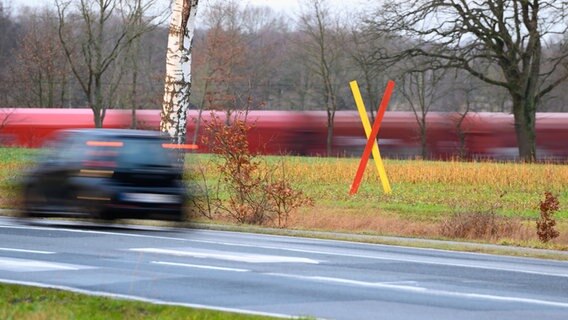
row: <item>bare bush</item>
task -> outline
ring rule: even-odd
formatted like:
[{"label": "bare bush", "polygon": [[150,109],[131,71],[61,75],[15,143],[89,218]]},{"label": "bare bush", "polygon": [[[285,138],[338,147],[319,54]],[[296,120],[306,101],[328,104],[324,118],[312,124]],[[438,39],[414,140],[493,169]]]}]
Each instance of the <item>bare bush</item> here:
[{"label": "bare bush", "polygon": [[550,192],[545,192],[545,200],[540,202],[540,217],[536,224],[537,228],[537,234],[541,242],[545,243],[559,236],[559,233],[556,229],[555,231],[556,221],[553,216],[555,212],[559,211],[559,202],[556,196],[555,196]]},{"label": "bare bush", "polygon": [[502,192],[497,201],[492,204],[489,209],[482,209],[487,204],[479,204],[479,209],[472,211],[460,211],[462,207],[457,202],[455,205],[456,210],[453,215],[442,222],[440,226],[440,233],[443,237],[466,239],[489,240],[495,240],[505,238],[526,237],[523,231],[527,228],[523,224],[521,219],[503,216],[496,213],[497,209],[502,208],[501,199],[505,196],[506,192]]},{"label": "bare bush", "polygon": [[471,213],[456,213],[441,223],[440,230],[441,235],[450,238],[472,239],[493,240],[503,238],[513,238],[523,226],[521,220],[497,215],[493,212],[475,212]]},{"label": "bare bush", "polygon": [[207,185],[204,170],[200,173],[203,184],[200,189],[203,194],[196,202],[194,208],[206,217],[212,219],[218,214],[222,212],[231,219],[239,223],[263,225],[272,224],[278,227],[285,227],[292,211],[304,205],[311,205],[313,201],[302,192],[293,188],[285,173],[284,167],[282,162],[272,165],[260,160],[249,151],[247,136],[250,126],[236,116],[233,122],[224,122],[212,114],[211,121],[207,122],[205,126],[206,135],[204,141],[218,157],[220,161],[216,163],[220,175],[216,186]]}]

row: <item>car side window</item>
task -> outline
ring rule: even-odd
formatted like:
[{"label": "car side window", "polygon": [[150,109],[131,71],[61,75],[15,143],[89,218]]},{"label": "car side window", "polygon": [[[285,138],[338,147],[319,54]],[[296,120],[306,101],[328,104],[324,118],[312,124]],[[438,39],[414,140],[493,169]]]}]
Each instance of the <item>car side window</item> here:
[{"label": "car side window", "polygon": [[56,140],[51,149],[51,161],[63,164],[80,162],[83,158],[85,153],[85,139],[82,137],[75,137],[70,135],[66,135]]}]

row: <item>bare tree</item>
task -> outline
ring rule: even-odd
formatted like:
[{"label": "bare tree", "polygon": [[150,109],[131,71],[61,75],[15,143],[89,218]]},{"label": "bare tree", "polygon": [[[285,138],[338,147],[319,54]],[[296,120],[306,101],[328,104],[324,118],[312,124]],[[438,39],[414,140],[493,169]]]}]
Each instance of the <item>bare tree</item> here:
[{"label": "bare tree", "polygon": [[11,143],[10,142],[10,136],[5,136],[3,133],[4,128],[8,126],[12,122],[12,118],[15,111],[13,108],[0,108],[0,146]]},{"label": "bare tree", "polygon": [[0,131],[4,128],[10,123],[10,119],[15,110],[12,108],[0,108]]},{"label": "bare tree", "polygon": [[166,59],[166,70],[163,107],[162,106],[160,129],[168,134],[177,143],[184,143],[186,134],[187,112],[191,90],[191,54],[195,23],[198,4],[198,0],[176,0],[173,2],[172,15],[168,38],[168,43]]},{"label": "bare tree", "polygon": [[464,75],[464,73],[457,70],[453,78],[454,82],[451,88],[452,92],[458,97],[450,100],[450,102],[457,106],[456,112],[449,116],[455,127],[458,143],[457,147],[458,151],[457,157],[462,160],[466,158],[467,152],[466,142],[469,128],[467,127],[464,128],[464,123],[468,115],[474,108],[477,102],[480,91],[480,87],[485,83],[469,75]]},{"label": "bare tree", "polygon": [[267,108],[275,107],[280,108],[282,107],[280,103],[282,98],[281,88],[278,84],[282,78],[282,74],[279,69],[284,65],[283,61],[288,47],[287,35],[290,29],[283,15],[276,12],[268,7],[259,7],[247,6],[242,13],[244,39],[247,48],[244,74],[246,78],[243,84],[243,91],[246,95],[240,99],[250,101],[251,107],[263,106]]},{"label": "bare tree", "polygon": [[386,45],[385,39],[378,39],[359,29],[357,25],[353,23],[351,32],[349,45],[346,46],[353,62],[355,68],[360,74],[363,85],[363,95],[365,100],[369,102],[369,111],[371,115],[371,123],[375,122],[375,114],[381,91],[385,86],[387,81],[385,75],[386,68],[375,62],[374,53],[377,47]]},{"label": "bare tree", "polygon": [[141,37],[136,36],[136,33],[142,28],[144,28],[144,8],[142,0],[131,0],[126,4],[131,7],[130,12],[131,10],[132,27],[129,31],[133,33],[131,42],[127,43],[124,52],[123,62],[118,70],[121,75],[125,74],[130,77],[129,90],[126,90],[127,102],[130,106],[131,112],[131,128],[136,130],[138,124],[136,112],[141,103],[139,88],[139,83],[140,63],[139,63],[141,48]]},{"label": "bare tree", "polygon": [[308,42],[304,44],[306,59],[310,61],[312,70],[320,79],[323,89],[323,95],[324,103],[327,114],[327,153],[329,156],[332,152],[335,113],[338,107],[337,92],[337,87],[338,69],[340,65],[343,52],[341,40],[337,38],[341,34],[338,20],[333,17],[327,4],[326,0],[305,0],[305,10],[300,17],[300,30],[308,37]]},{"label": "bare tree", "polygon": [[155,6],[156,0],[138,1],[134,4],[128,1],[116,0],[55,0],[57,8],[59,25],[58,32],[60,41],[73,74],[79,83],[89,106],[93,111],[95,127],[102,127],[106,111],[114,94],[119,86],[120,81],[112,81],[108,79],[109,70],[118,57],[128,46],[132,41],[151,29],[160,18],[159,14],[153,16],[146,14],[143,26],[138,18],[140,12],[150,13],[149,9]]},{"label": "bare tree", "polygon": [[235,72],[236,64],[242,64],[243,58],[244,46],[241,35],[241,31],[237,23],[239,7],[237,2],[229,0],[230,1],[218,1],[210,4],[204,14],[207,29],[202,32],[202,37],[196,38],[201,50],[194,55],[196,66],[193,73],[200,79],[195,81],[197,85],[194,90],[199,109],[192,140],[195,145],[200,132],[202,114],[204,110],[223,110],[227,113],[226,122],[230,121],[233,110],[236,106],[236,94],[234,90],[234,82],[238,81],[240,77]]},{"label": "bare tree", "polygon": [[241,84],[248,80],[247,73],[251,71],[245,69],[245,63],[248,50],[243,36],[242,13],[238,3],[233,0],[219,1],[212,5],[207,12],[206,16],[209,23],[209,29],[207,33],[206,48],[207,59],[206,63],[207,73],[204,78],[207,89],[203,91],[204,99],[203,108],[226,111],[226,122],[230,121],[234,109],[246,109],[246,99],[241,99],[247,88]]},{"label": "bare tree", "polygon": [[444,70],[431,70],[417,71],[413,70],[402,75],[402,85],[399,86],[399,90],[411,108],[419,128],[419,133],[421,145],[421,154],[423,159],[428,159],[427,140],[427,116],[432,106],[436,104],[444,95],[439,85],[442,81],[445,75]]},{"label": "bare tree", "polygon": [[[526,161],[536,160],[535,135],[535,113],[542,98],[567,78],[566,60],[568,54],[564,43],[558,54],[552,55],[544,54],[543,47],[559,41],[558,35],[564,34],[567,28],[565,6],[563,1],[521,0],[484,0],[475,2],[460,0],[418,0],[404,1],[390,0],[377,12],[381,17],[369,23],[379,33],[387,33],[401,42],[412,41],[413,45],[409,48],[405,48],[397,54],[387,53],[387,56],[399,58],[426,57],[430,59],[430,68],[460,68],[487,83],[505,88],[510,94],[520,157]],[[494,75],[487,72],[489,66],[497,66],[501,74]],[[554,72],[556,69],[562,69],[563,73]]]},{"label": "bare tree", "polygon": [[16,48],[19,35],[20,27],[13,17],[9,6],[6,6],[4,2],[0,1],[0,77],[0,103],[5,105],[11,103],[10,97],[13,93],[13,88],[8,80],[9,66],[11,61],[10,58],[12,50]]},{"label": "bare tree", "polygon": [[59,42],[57,32],[56,14],[51,10],[45,8],[33,10],[27,9],[20,19],[23,25],[23,34],[20,39],[18,48],[14,50],[13,61],[10,65],[10,79],[14,89],[11,95],[17,105],[32,107],[60,107],[64,105],[68,94],[67,84],[68,80],[68,70],[66,58]]}]

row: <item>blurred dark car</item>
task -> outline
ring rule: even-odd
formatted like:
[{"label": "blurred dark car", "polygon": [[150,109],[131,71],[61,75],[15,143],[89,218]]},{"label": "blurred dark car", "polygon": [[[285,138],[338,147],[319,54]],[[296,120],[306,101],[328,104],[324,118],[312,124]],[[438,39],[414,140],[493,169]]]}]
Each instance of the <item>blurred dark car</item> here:
[{"label": "blurred dark car", "polygon": [[169,141],[158,132],[152,131],[109,129],[78,129],[59,131],[49,143],[37,164],[24,178],[22,187],[23,197],[23,215],[27,217],[52,216],[76,216],[108,220],[124,218],[170,220],[179,221],[184,219],[184,204],[187,199],[187,192],[183,182],[183,165],[176,156],[176,151],[166,148]]}]

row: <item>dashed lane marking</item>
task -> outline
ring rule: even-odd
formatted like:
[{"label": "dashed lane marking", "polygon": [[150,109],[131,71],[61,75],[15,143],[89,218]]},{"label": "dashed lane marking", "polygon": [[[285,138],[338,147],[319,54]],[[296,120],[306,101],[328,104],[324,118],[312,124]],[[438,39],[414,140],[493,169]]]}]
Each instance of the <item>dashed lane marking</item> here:
[{"label": "dashed lane marking", "polygon": [[172,266],[203,269],[216,270],[223,271],[244,272],[248,272],[251,270],[244,269],[232,268],[222,267],[203,265],[190,264],[180,263],[169,262],[159,261],[153,261],[150,263],[154,264]]},{"label": "dashed lane marking", "polygon": [[34,260],[13,258],[0,257],[0,270],[6,271],[17,272],[27,272],[50,271],[60,271],[64,270],[71,271],[85,269],[92,269],[93,267],[77,265],[61,263],[50,262]]},{"label": "dashed lane marking", "polygon": [[15,252],[29,253],[38,254],[44,254],[48,255],[51,254],[55,254],[55,252],[44,251],[36,250],[21,249],[13,248],[0,248],[0,251]]},{"label": "dashed lane marking", "polygon": [[187,248],[173,249],[151,248],[131,248],[130,251],[145,253],[171,255],[176,256],[223,260],[229,261],[251,263],[295,263],[318,264],[321,262],[313,259],[298,257],[254,254],[240,252],[236,253],[211,250],[198,250]]}]

